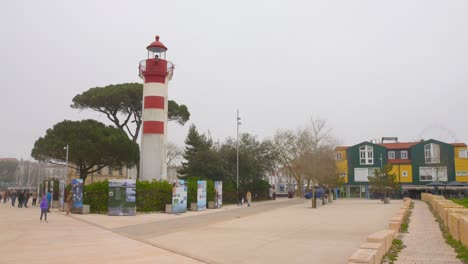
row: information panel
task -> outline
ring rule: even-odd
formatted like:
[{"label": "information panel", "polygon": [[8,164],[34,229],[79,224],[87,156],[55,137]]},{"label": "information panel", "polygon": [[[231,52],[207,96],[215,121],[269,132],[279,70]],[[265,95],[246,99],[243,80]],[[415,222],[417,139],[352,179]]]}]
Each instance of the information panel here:
[{"label": "information panel", "polygon": [[178,180],[173,184],[172,199],[172,212],[175,213],[183,213],[187,211],[187,183],[183,180]]},{"label": "information panel", "polygon": [[221,208],[222,206],[222,181],[216,181],[214,182],[215,192],[215,197],[214,204],[215,208]]},{"label": "information panel", "polygon": [[108,211],[108,216],[134,216],[136,213],[136,179],[109,179],[109,188]]},{"label": "information panel", "polygon": [[83,180],[81,179],[73,179],[72,182],[73,201],[73,208],[82,208],[83,204]]},{"label": "information panel", "polygon": [[207,186],[207,182],[202,180],[198,180],[197,183],[197,211],[201,211],[206,209],[206,204],[207,192],[206,188]]}]

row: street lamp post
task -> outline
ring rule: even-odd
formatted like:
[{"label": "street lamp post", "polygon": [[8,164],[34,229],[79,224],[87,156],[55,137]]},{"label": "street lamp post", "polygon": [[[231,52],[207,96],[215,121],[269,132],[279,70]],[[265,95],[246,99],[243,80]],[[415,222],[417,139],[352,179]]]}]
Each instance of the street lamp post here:
[{"label": "street lamp post", "polygon": [[[65,184],[66,182],[65,187],[68,183],[68,166],[69,150],[69,145],[67,144],[65,148],[66,150],[66,163],[65,180]],[[65,198],[65,188],[63,188],[63,190],[62,197]],[[66,203],[62,203],[62,211],[65,211],[64,204]]]},{"label": "street lamp post", "polygon": [[237,116],[236,120],[237,130],[237,139],[236,143],[237,155],[236,172],[237,175],[236,180],[238,204],[238,206],[240,202],[239,199],[239,127],[241,124],[240,120],[241,120],[240,116],[239,115],[239,111],[237,108]]},{"label": "street lamp post", "polygon": [[66,148],[65,146],[66,152],[66,169],[65,178],[67,185],[68,183],[68,166],[69,150],[69,145],[67,144]]}]

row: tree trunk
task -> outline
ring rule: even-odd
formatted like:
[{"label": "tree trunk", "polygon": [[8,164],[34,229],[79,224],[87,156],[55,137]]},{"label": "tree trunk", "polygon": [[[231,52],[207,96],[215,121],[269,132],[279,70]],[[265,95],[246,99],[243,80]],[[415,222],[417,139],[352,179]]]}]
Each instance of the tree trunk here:
[{"label": "tree trunk", "polygon": [[311,193],[312,191],[312,208],[317,208],[317,204],[315,192],[315,184],[312,180]]},{"label": "tree trunk", "polygon": [[328,198],[328,202],[331,203],[333,202],[333,200],[331,188],[329,188],[328,193],[329,193]]}]

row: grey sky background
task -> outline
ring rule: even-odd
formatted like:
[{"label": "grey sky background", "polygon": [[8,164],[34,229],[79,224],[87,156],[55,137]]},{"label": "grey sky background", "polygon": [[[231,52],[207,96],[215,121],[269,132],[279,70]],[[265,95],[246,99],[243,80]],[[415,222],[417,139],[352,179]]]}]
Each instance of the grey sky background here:
[{"label": "grey sky background", "polygon": [[221,141],[236,134],[236,108],[240,110],[242,121],[241,131],[255,134],[261,139],[271,137],[277,129],[294,129],[305,124],[313,115],[327,120],[342,144],[350,145],[381,136],[397,136],[402,142],[432,137],[442,140],[468,142],[467,102],[468,94],[468,1],[338,1],[51,1],[3,1],[0,10],[1,55],[0,66],[1,95],[0,100],[0,157],[13,157],[29,159],[34,142],[56,123],[68,119],[75,120],[93,118],[107,123],[105,117],[89,111],[80,112],[69,107],[74,96],[92,87],[128,82],[141,82],[137,73],[138,62],[147,57],[146,48],[157,33],[168,48],[167,58],[176,65],[175,75],[169,85],[169,98],[188,106],[192,116],[186,127],[170,123],[168,135],[170,141],[182,146],[190,123],[194,123],[201,132],[210,132],[213,138]]}]

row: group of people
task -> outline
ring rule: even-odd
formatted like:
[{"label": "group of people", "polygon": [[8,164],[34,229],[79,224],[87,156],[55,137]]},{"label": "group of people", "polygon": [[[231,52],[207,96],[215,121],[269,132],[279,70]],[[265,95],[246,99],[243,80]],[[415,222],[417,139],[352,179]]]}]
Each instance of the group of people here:
[{"label": "group of people", "polygon": [[[3,198],[3,203],[5,204],[11,200],[11,203],[14,208],[16,204],[18,208],[24,208],[22,207],[28,208],[29,199],[32,198],[32,206],[37,206],[38,193],[34,191],[30,192],[29,190],[20,190],[22,189],[17,190],[13,189],[14,190],[8,190],[0,191],[0,203]],[[43,195],[39,205],[41,210],[40,221],[42,222],[43,216],[46,223],[47,221],[47,213],[50,212],[50,208],[52,200],[52,194],[50,191]],[[69,191],[66,199],[67,205],[67,215],[69,214],[73,203],[73,196],[72,191]]]},{"label": "group of people", "polygon": [[250,191],[248,191],[245,196],[245,198],[244,200],[244,195],[241,193],[238,194],[238,206],[243,206],[244,201],[247,201],[249,207],[251,205],[252,197],[252,195]]},{"label": "group of people", "polygon": [[28,204],[30,199],[32,198],[32,206],[36,206],[38,195],[35,191],[31,192],[28,190],[24,190],[18,189],[20,190],[5,190],[2,192],[0,192],[0,201],[3,199],[4,204],[11,200],[11,203],[13,207],[17,204],[18,209],[19,208],[24,208],[22,207],[28,208]]}]

